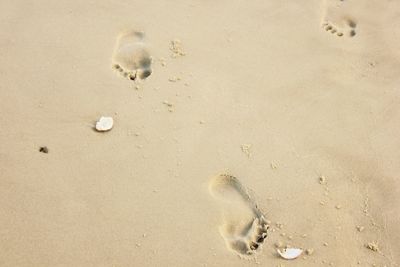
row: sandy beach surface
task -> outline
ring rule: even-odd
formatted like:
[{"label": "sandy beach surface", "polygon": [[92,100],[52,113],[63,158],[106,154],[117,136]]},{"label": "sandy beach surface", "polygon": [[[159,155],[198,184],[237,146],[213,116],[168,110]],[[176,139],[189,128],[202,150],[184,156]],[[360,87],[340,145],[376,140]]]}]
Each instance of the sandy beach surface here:
[{"label": "sandy beach surface", "polygon": [[[96,1],[39,0],[31,2],[16,0],[0,2],[0,112],[0,266],[331,266],[400,266],[400,2],[392,0],[260,1],[250,0]],[[111,131],[98,133],[93,127],[100,116],[111,116],[115,122]],[[303,248],[303,253],[293,261],[279,258],[276,249]]]}]

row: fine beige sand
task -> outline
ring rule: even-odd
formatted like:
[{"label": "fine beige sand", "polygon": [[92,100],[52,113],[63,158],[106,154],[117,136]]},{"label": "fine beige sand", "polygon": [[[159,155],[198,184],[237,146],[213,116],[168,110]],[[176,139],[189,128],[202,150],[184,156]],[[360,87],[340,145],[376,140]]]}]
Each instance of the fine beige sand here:
[{"label": "fine beige sand", "polygon": [[[368,266],[400,266],[400,2],[392,0],[260,1],[250,0],[96,1],[39,0],[31,2],[16,0],[0,2],[0,105],[0,266]],[[288,261],[280,258],[275,249],[287,247],[304,248],[304,253],[295,260]],[[96,132],[93,127],[101,116],[113,116],[114,128],[107,132]]]}]

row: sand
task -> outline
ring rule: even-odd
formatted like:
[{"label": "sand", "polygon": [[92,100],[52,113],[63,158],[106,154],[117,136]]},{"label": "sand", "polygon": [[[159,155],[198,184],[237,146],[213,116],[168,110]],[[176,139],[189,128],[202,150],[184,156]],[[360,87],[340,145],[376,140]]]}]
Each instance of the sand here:
[{"label": "sand", "polygon": [[[53,1],[45,0],[30,2],[15,0],[1,3],[0,126],[0,266],[254,266],[400,266],[400,163],[400,93],[399,89],[400,55],[400,2],[387,0],[301,1],[159,1]],[[275,249],[287,246],[306,250],[299,258],[289,261],[280,258]],[[93,127],[100,116],[111,116],[115,122],[110,132],[96,132]]]}]

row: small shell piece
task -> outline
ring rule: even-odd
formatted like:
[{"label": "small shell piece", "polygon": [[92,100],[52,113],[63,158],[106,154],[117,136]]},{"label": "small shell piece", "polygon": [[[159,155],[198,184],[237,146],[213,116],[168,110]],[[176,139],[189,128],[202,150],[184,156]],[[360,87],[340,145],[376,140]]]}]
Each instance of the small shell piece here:
[{"label": "small shell piece", "polygon": [[283,258],[287,260],[291,260],[295,259],[301,255],[303,251],[302,249],[296,248],[285,248],[283,249],[277,249],[278,254]]},{"label": "small shell piece", "polygon": [[101,117],[96,123],[95,128],[97,131],[102,132],[108,131],[112,129],[113,125],[113,118],[111,117]]}]

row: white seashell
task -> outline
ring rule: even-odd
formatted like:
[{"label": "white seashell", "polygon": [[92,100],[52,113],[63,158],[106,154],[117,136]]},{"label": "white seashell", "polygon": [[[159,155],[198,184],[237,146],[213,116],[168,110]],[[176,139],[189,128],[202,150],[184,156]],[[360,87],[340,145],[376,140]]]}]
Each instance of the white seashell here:
[{"label": "white seashell", "polygon": [[96,122],[96,126],[95,127],[97,131],[102,132],[111,130],[113,126],[113,118],[111,117],[102,117]]},{"label": "white seashell", "polygon": [[301,255],[303,251],[302,249],[296,248],[285,248],[281,250],[279,249],[277,249],[278,254],[283,258],[289,260],[295,259]]}]

